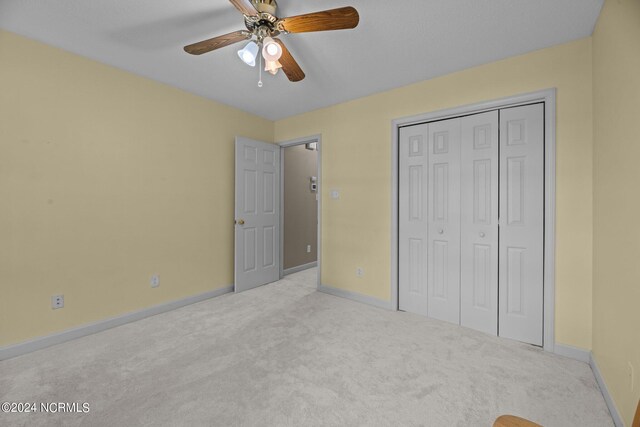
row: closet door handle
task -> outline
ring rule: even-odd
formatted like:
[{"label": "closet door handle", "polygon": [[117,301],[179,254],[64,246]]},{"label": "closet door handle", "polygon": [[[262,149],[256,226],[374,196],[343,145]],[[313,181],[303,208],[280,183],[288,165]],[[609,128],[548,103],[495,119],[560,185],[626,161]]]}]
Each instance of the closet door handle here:
[{"label": "closet door handle", "polygon": [[483,238],[485,237],[485,233],[484,232],[480,232],[479,235],[482,239]]},{"label": "closet door handle", "polygon": [[439,235],[440,234],[443,234],[444,232],[444,231],[442,228],[438,230]]}]

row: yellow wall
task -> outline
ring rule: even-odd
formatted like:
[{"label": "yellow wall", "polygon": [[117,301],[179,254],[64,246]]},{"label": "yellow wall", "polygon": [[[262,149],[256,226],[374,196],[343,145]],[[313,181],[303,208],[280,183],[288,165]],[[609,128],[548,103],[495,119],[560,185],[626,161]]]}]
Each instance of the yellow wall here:
[{"label": "yellow wall", "polygon": [[[274,123],[80,57],[6,32],[0,32],[0,281],[0,347],[157,304],[229,286],[233,283],[233,143],[235,134],[272,141]],[[65,309],[53,311],[50,307],[50,295],[65,294]],[[151,274],[160,274],[160,288],[151,289],[149,283]]]},{"label": "yellow wall", "polygon": [[[593,36],[594,113],[594,311],[593,352],[611,394],[627,425],[631,425],[634,410],[640,398],[640,265],[637,258],[640,253],[640,227],[637,222],[640,217],[640,169],[637,164],[640,157],[640,0],[607,0]],[[628,363],[632,363],[635,369],[635,382],[633,393],[628,375]]]},{"label": "yellow wall", "polygon": [[[327,285],[385,300],[390,300],[391,130],[391,123],[394,119],[553,87],[557,87],[557,217],[556,338],[558,342],[586,349],[591,349],[592,283],[592,72],[591,38],[581,40],[482,66],[279,121],[275,124],[275,139],[280,141],[322,133],[323,196],[322,229],[322,282]],[[328,198],[329,191],[335,188],[341,192],[339,201]],[[356,267],[364,267],[365,278],[356,278]]]}]

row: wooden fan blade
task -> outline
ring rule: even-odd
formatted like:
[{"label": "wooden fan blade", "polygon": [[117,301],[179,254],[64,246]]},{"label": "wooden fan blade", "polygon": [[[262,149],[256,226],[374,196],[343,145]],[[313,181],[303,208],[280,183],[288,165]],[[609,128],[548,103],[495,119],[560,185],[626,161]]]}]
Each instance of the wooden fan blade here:
[{"label": "wooden fan blade", "polygon": [[345,7],[341,8],[335,9],[280,19],[278,23],[280,29],[284,30],[291,33],[297,33],[332,30],[351,29],[356,27],[359,22],[359,15],[356,9],[352,7]]},{"label": "wooden fan blade", "polygon": [[282,50],[282,55],[279,60],[282,66],[284,72],[288,79],[292,82],[297,82],[302,80],[305,78],[305,74],[302,70],[299,65],[296,61],[292,56],[282,41],[276,38],[274,40],[281,46]]},{"label": "wooden fan blade", "polygon": [[254,6],[253,5],[250,0],[230,0],[231,3],[243,14],[247,16],[256,16],[258,13]]},{"label": "wooden fan blade", "polygon": [[234,32],[213,38],[189,45],[184,47],[185,51],[193,55],[199,55],[227,46],[251,38],[251,33],[244,30]]}]

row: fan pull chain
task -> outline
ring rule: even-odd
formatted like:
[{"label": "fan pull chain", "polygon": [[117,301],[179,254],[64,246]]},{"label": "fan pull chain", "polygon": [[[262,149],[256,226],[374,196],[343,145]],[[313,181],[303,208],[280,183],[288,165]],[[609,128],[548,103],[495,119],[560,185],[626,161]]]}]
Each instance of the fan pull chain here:
[{"label": "fan pull chain", "polygon": [[[259,54],[259,76],[258,87],[261,88],[263,87],[262,76],[262,56],[263,55]],[[260,53],[260,50],[259,51]]]}]

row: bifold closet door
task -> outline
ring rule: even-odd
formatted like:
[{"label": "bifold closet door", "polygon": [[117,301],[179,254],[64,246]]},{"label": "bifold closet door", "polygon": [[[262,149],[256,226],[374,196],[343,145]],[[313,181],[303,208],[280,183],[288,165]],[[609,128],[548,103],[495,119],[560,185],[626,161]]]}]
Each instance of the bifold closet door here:
[{"label": "bifold closet door", "polygon": [[460,324],[460,155],[461,119],[451,119],[428,124],[429,141],[428,148],[428,167],[429,175],[427,201],[428,209],[427,232],[427,259],[428,317]]},{"label": "bifold closet door", "polygon": [[428,171],[427,166],[428,137],[427,124],[401,128],[399,136],[399,273],[399,309],[405,311],[424,315],[428,315],[427,276],[427,204],[426,200]]},{"label": "bifold closet door", "polygon": [[543,345],[543,275],[544,195],[544,104],[535,104],[401,128],[399,140],[399,309],[458,324],[488,333],[537,345]]},{"label": "bifold closet door", "polygon": [[494,335],[498,333],[498,150],[499,143],[498,110],[461,118],[461,270],[460,321],[461,325]]},{"label": "bifold closet door", "polygon": [[457,118],[439,122],[402,128],[400,132],[399,165],[399,309],[458,324],[460,323],[460,155],[461,119]]},{"label": "bifold closet door", "polygon": [[543,267],[544,203],[544,110],[543,103],[500,110],[501,135],[500,140],[500,228],[499,257],[499,336],[543,346]]}]

